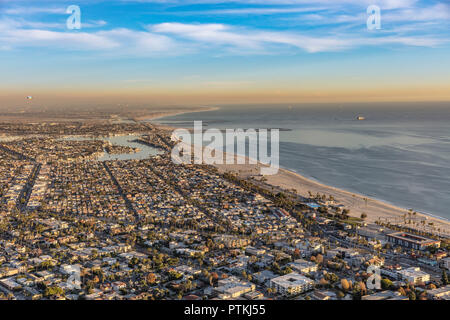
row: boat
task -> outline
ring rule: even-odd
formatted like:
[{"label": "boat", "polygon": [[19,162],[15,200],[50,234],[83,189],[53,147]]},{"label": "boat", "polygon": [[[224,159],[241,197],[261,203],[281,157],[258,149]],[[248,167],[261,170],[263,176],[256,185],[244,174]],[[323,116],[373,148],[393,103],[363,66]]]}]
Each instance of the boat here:
[{"label": "boat", "polygon": [[357,120],[361,121],[366,120],[364,116],[359,116],[358,115]]}]

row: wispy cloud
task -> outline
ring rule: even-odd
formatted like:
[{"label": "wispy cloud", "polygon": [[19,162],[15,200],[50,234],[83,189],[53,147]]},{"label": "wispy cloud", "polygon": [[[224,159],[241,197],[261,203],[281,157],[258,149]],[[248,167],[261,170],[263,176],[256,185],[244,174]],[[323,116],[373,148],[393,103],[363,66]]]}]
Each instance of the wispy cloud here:
[{"label": "wispy cloud", "polygon": [[181,4],[185,5],[192,4],[225,4],[229,3],[245,5],[311,5],[315,6],[319,5],[334,6],[347,6],[349,5],[361,7],[366,7],[373,4],[378,5],[384,9],[410,8],[420,1],[416,0],[122,0],[122,2],[149,3]]},{"label": "wispy cloud", "polygon": [[[5,8],[0,23],[0,39],[3,48],[12,49],[19,47],[42,47],[74,50],[99,50],[119,55],[123,54],[142,55],[161,53],[180,54],[197,52],[217,54],[217,52],[239,54],[274,54],[288,50],[302,50],[310,53],[340,51],[363,46],[386,45],[421,46],[433,47],[447,42],[446,36],[430,32],[414,33],[415,28],[430,26],[437,21],[450,21],[450,5],[438,2],[418,8],[419,1],[413,0],[266,0],[242,0],[238,1],[214,0],[159,1],[141,0],[122,0],[122,2],[152,2],[174,6],[183,6],[187,4],[214,3],[231,3],[241,5],[228,8],[199,10],[203,14],[231,14],[278,15],[286,13],[297,13],[301,16],[302,24],[316,28],[287,28],[253,27],[244,24],[168,22],[148,25],[143,30],[130,27],[109,26],[105,20],[82,21],[82,30],[78,31],[65,30],[65,19],[48,19],[44,22],[31,19],[27,15],[38,14],[66,14],[64,7],[47,7],[17,6]],[[396,23],[395,27],[375,33],[370,33],[365,30],[365,22],[367,18],[364,5],[375,3],[383,7],[382,23]],[[358,6],[364,9],[342,11],[336,8],[343,5]],[[332,24],[339,25],[330,28]]]},{"label": "wispy cloud", "polygon": [[[18,28],[22,28],[43,29],[41,30],[50,29],[66,29],[67,27],[65,22],[44,22],[21,18],[4,18],[0,21],[5,28],[6,29]],[[106,26],[107,22],[103,20],[98,20],[94,21],[88,21],[82,23],[82,28],[98,28]]]},{"label": "wispy cloud", "polygon": [[63,49],[92,50],[100,50],[118,54],[126,54],[143,55],[167,52],[178,54],[189,52],[211,50],[222,52],[226,51],[236,53],[243,52],[259,54],[264,53],[272,53],[287,47],[298,48],[310,53],[346,50],[350,48],[369,45],[384,45],[393,44],[413,46],[436,46],[444,41],[431,37],[399,37],[395,36],[383,37],[352,37],[344,36],[315,37],[287,31],[272,31],[256,30],[221,24],[197,24],[165,23],[147,26],[147,30],[139,31],[123,28],[118,28],[93,32],[72,32],[54,31],[35,28],[25,29],[19,24],[10,24],[0,21],[0,40],[5,47],[42,47]]},{"label": "wispy cloud", "polygon": [[427,7],[423,7],[419,9],[415,8],[412,8],[397,10],[383,14],[383,20],[391,22],[401,22],[424,21],[432,21],[443,20],[449,22],[450,18],[450,5],[443,3],[438,3],[434,5]]},{"label": "wispy cloud", "polygon": [[171,50],[175,45],[173,40],[165,36],[144,31],[138,31],[122,28],[118,28],[93,32],[82,31],[78,32],[60,31],[55,31],[36,28],[24,28],[28,24],[18,21],[12,23],[10,19],[5,20],[0,20],[0,43],[7,48],[19,48],[42,47],[49,49],[57,49],[91,51],[93,50],[121,54],[125,53],[132,54],[148,54]]},{"label": "wispy cloud", "polygon": [[76,33],[60,32],[36,29],[12,29],[0,34],[0,40],[4,43],[8,43],[9,46],[18,47],[48,47],[72,50],[74,49],[85,50],[113,49],[118,47],[120,44],[111,38],[96,34],[88,33],[84,32]]},{"label": "wispy cloud", "polygon": [[24,15],[43,14],[41,13],[48,14],[66,14],[65,10],[66,8],[62,6],[58,7],[43,7],[37,6],[39,7],[12,7],[6,8],[1,11],[3,14],[12,15],[18,15],[22,16]]},{"label": "wispy cloud", "polygon": [[256,30],[248,30],[227,25],[219,24],[192,24],[170,23],[164,23],[148,27],[154,32],[174,35],[181,38],[191,40],[202,43],[206,45],[219,45],[229,46],[235,49],[245,49],[264,50],[266,45],[272,45],[274,44],[291,46],[303,49],[309,52],[334,51],[348,48],[350,45],[349,41],[332,38],[325,38],[313,37],[287,32],[272,32]]},{"label": "wispy cloud", "polygon": [[269,45],[285,45],[299,48],[311,53],[333,51],[337,51],[367,45],[397,44],[413,46],[435,46],[444,42],[438,39],[422,37],[397,37],[393,36],[385,37],[370,37],[366,38],[360,37],[337,36],[331,37],[314,37],[292,32],[273,32],[257,30],[249,30],[221,24],[192,24],[170,23],[164,23],[148,27],[151,31],[159,33],[170,34],[185,39],[198,42],[208,46],[230,46],[234,49],[250,49],[263,50]]},{"label": "wispy cloud", "polygon": [[183,11],[182,14],[209,15],[213,14],[216,15],[262,15],[285,14],[300,13],[317,12],[322,10],[326,10],[328,8],[315,6],[316,7],[272,7],[270,8],[252,7],[233,9],[220,9],[197,11]]}]

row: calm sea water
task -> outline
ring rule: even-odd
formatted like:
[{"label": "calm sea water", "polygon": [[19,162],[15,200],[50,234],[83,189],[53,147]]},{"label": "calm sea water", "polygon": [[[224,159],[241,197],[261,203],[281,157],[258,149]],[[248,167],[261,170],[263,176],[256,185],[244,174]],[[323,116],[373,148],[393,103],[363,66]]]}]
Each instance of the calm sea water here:
[{"label": "calm sea water", "polygon": [[[450,103],[423,103],[419,104],[354,104],[262,105],[223,106],[216,111],[186,114],[160,119],[157,121],[177,127],[192,127],[194,120],[202,120],[207,128],[278,128],[287,129],[280,132],[280,165],[320,182],[378,199],[406,208],[450,219]],[[359,116],[365,116],[365,121],[355,120]]]},{"label": "calm sea water", "polygon": [[117,136],[96,138],[86,137],[79,137],[81,136],[74,137],[62,138],[65,140],[84,141],[88,140],[91,141],[100,139],[101,140],[105,140],[110,142],[114,145],[129,147],[139,149],[139,151],[130,153],[118,154],[110,154],[105,151],[103,155],[96,159],[98,161],[110,161],[119,160],[123,161],[128,160],[142,160],[162,153],[162,151],[152,147],[142,144],[133,141],[140,137],[137,135],[126,135],[124,136]]}]

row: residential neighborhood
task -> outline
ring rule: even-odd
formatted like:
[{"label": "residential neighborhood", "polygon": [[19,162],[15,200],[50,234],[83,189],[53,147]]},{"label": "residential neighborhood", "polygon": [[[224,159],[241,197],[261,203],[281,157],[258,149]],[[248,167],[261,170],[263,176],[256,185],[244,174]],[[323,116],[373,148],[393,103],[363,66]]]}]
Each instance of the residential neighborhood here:
[{"label": "residential neighborhood", "polygon": [[[2,134],[19,135],[15,139],[0,143],[0,298],[11,300],[173,300],[367,300],[448,300],[450,296],[449,273],[449,239],[398,225],[390,225],[383,222],[368,224],[362,219],[350,218],[338,199],[318,194],[305,199],[287,190],[277,190],[251,179],[243,180],[230,173],[220,173],[214,166],[174,164],[170,157],[170,148],[174,144],[168,132],[149,124],[75,125],[0,125]],[[139,135],[137,143],[160,150],[158,154],[142,159],[98,161],[103,153],[134,154],[137,149],[106,143],[100,134],[121,136]],[[40,132],[40,137],[30,137],[29,132]],[[82,133],[86,139],[77,140]]]}]

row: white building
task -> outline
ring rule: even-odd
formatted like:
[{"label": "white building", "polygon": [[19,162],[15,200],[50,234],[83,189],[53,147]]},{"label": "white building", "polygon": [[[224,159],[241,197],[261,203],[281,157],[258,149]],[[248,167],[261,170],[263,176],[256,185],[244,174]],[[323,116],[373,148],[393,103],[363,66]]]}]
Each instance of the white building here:
[{"label": "white building", "polygon": [[246,254],[257,256],[259,256],[265,254],[266,250],[259,248],[255,248],[250,246],[245,249]]},{"label": "white building", "polygon": [[231,277],[224,279],[219,280],[218,286],[213,289],[219,294],[219,298],[224,299],[230,299],[239,297],[247,293],[252,292],[257,288],[253,283],[247,282],[242,281],[236,277],[232,276]]},{"label": "white building", "polygon": [[316,272],[318,270],[318,266],[315,263],[301,259],[298,259],[288,265],[295,271],[304,274],[308,274],[312,272]]},{"label": "white building", "polygon": [[430,275],[422,271],[421,271],[419,267],[410,267],[410,268],[398,271],[398,273],[403,281],[416,284],[420,282],[422,282],[426,283],[430,281]]},{"label": "white building", "polygon": [[282,295],[286,296],[290,296],[300,294],[309,290],[313,289],[314,285],[314,281],[304,276],[294,272],[286,275],[275,278],[270,280],[270,287],[276,290],[276,292]]}]

